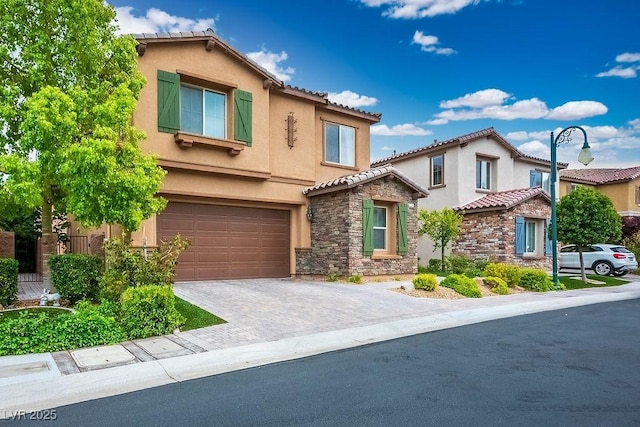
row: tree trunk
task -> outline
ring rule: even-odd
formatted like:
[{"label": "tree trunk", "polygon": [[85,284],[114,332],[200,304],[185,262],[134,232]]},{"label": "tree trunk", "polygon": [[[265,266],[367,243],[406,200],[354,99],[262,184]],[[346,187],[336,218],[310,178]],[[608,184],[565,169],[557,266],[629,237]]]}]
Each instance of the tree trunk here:
[{"label": "tree trunk", "polygon": [[445,242],[441,241],[441,265],[442,271],[445,271],[446,273],[445,257],[445,250],[444,243]]},{"label": "tree trunk", "polygon": [[584,262],[583,257],[582,247],[578,245],[579,257],[580,262],[581,278],[583,282],[586,282],[587,281],[586,274],[584,266]]},{"label": "tree trunk", "polygon": [[51,289],[51,279],[50,270],[48,262],[49,257],[56,254],[57,240],[57,236],[53,233],[52,226],[52,190],[51,185],[46,184],[44,190],[43,201],[41,215],[42,239],[42,274],[43,286],[47,289],[54,291],[56,291]]}]

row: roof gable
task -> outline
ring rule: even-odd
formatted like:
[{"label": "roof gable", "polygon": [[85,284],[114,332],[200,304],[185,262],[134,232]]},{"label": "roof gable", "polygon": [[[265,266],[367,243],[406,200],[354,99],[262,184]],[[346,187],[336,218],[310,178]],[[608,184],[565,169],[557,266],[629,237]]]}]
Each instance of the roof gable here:
[{"label": "roof gable", "polygon": [[561,179],[567,181],[592,184],[607,184],[630,181],[640,177],[640,166],[634,166],[636,167],[623,168],[577,169],[565,170],[561,171],[560,176]]},{"label": "roof gable", "polygon": [[[404,160],[411,158],[430,154],[431,153],[450,146],[465,146],[477,140],[488,138],[493,139],[510,151],[514,158],[526,161],[550,166],[550,161],[545,159],[538,158],[524,154],[512,145],[491,127],[443,141],[434,140],[432,144],[388,157],[372,162],[372,166],[377,165]],[[566,168],[569,164],[558,162],[558,168]]]},{"label": "roof gable", "polygon": [[551,200],[549,195],[546,191],[539,187],[533,188],[525,188],[493,193],[488,194],[474,201],[453,209],[456,211],[475,212],[501,210],[506,210],[514,207],[536,197],[542,197],[549,202]]},{"label": "roof gable", "polygon": [[310,197],[333,192],[348,189],[389,176],[393,176],[407,186],[414,190],[416,194],[416,198],[423,198],[428,196],[429,192],[425,189],[401,173],[390,165],[383,166],[374,168],[354,174],[344,176],[340,177],[314,185],[303,190],[303,194]]}]

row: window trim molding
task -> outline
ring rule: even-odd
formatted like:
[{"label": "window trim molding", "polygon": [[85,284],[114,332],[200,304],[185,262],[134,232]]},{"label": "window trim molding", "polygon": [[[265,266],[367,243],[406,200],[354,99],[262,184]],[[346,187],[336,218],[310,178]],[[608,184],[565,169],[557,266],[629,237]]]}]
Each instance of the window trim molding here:
[{"label": "window trim molding", "polygon": [[[429,184],[430,184],[429,188],[436,188],[445,186],[445,152],[441,153],[435,154],[429,157]],[[441,182],[437,184],[434,184],[434,166],[433,159],[437,157],[442,157],[441,174]]]},{"label": "window trim molding", "polygon": [[[323,165],[335,167],[350,168],[348,169],[358,170],[357,165],[357,146],[358,128],[354,126],[347,125],[330,120],[326,120],[321,118],[322,126],[322,141],[323,155],[321,163]],[[328,124],[340,127],[347,127],[353,129],[353,160],[354,164],[352,165],[344,163],[340,163],[332,162],[327,160],[327,135],[326,128]],[[342,141],[338,141],[339,144]]]}]

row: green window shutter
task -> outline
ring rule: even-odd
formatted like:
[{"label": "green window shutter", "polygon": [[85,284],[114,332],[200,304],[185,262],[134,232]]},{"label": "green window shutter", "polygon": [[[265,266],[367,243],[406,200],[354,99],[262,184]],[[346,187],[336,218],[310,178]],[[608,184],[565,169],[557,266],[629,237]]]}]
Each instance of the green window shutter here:
[{"label": "green window shutter", "polygon": [[362,222],[363,226],[363,254],[366,256],[370,256],[374,253],[373,236],[373,222],[374,204],[372,200],[363,200],[363,218]]},{"label": "green window shutter", "polygon": [[236,89],[234,92],[235,117],[234,115],[234,140],[245,142],[249,146],[251,146],[252,140],[252,93]]},{"label": "green window shutter", "polygon": [[180,75],[160,70],[157,71],[158,82],[158,132],[174,133],[180,130],[180,104],[179,99],[180,79]]},{"label": "green window shutter", "polygon": [[407,224],[408,212],[408,207],[407,203],[399,203],[398,206],[398,222],[397,226],[398,242],[398,247],[397,254],[403,256],[407,254],[408,248],[408,228]]}]

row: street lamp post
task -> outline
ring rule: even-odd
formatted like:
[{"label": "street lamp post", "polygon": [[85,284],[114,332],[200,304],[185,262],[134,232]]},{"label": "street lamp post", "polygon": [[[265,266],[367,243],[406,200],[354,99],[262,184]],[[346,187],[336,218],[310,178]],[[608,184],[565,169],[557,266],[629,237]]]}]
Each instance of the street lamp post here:
[{"label": "street lamp post", "polygon": [[584,136],[584,143],[577,160],[584,165],[588,165],[593,159],[587,139],[587,133],[582,127],[576,126],[571,126],[562,130],[554,140],[553,130],[550,134],[551,161],[550,184],[551,208],[551,230],[552,252],[552,265],[553,283],[556,290],[560,289],[558,277],[557,231],[556,204],[557,165],[557,146],[561,143],[570,143],[572,140],[572,133],[576,130],[580,130]]}]

